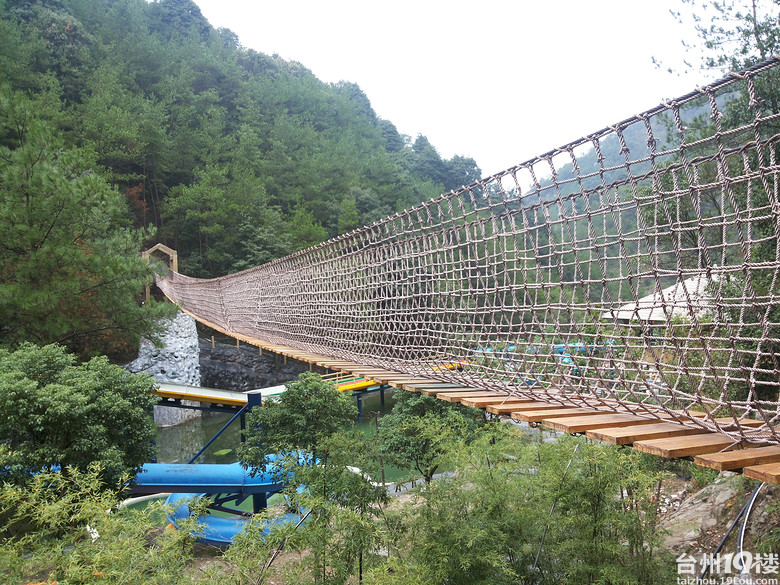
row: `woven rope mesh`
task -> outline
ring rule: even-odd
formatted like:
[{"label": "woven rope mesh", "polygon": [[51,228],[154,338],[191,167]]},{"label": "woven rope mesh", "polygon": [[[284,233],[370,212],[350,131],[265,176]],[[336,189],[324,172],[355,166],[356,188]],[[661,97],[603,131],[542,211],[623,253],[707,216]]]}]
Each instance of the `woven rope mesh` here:
[{"label": "woven rope mesh", "polygon": [[[778,443],[780,371],[779,194],[780,60],[775,59],[607,128],[489,178],[320,245],[251,270],[207,281],[171,273],[158,283],[167,296],[204,321],[245,337],[394,371],[570,405],[629,406],[641,416],[668,418],[756,443]],[[444,367],[461,361],[462,370]]]}]

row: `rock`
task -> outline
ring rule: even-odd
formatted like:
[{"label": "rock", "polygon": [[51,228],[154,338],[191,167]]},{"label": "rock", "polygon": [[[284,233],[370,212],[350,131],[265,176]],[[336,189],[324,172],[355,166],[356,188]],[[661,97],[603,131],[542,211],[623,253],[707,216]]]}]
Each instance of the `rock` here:
[{"label": "rock", "polygon": [[[244,392],[249,390],[276,386],[295,379],[303,372],[309,371],[308,364],[289,359],[286,364],[281,356],[268,352],[260,353],[257,348],[246,345],[240,347],[218,343],[213,348],[210,340],[198,339],[195,320],[181,312],[165,326],[165,332],[161,337],[162,347],[156,347],[149,340],[142,340],[138,358],[124,367],[134,373],[149,372],[157,381]],[[175,425],[199,416],[201,412],[179,408],[157,406],[155,410],[155,422],[161,426]]]},{"label": "rock", "polygon": [[[160,337],[163,346],[157,348],[150,340],[142,339],[137,359],[124,367],[134,373],[147,373],[153,376],[157,381],[197,386],[201,384],[199,346],[195,322],[193,318],[179,311],[176,316],[165,324],[165,331]],[[161,426],[174,425],[200,416],[200,411],[171,407],[155,406],[154,411],[155,422]]]},{"label": "rock", "polygon": [[[725,531],[739,510],[735,505],[739,490],[739,478],[731,474],[721,474],[716,480],[688,498],[681,501],[678,508],[666,516],[662,523],[664,529],[669,532],[664,541],[665,548],[677,552],[692,554],[696,552],[712,552],[706,549],[711,544],[706,541],[707,533],[716,529]],[[683,491],[678,496],[682,498],[687,492]]]},{"label": "rock", "polygon": [[210,340],[200,339],[200,368],[202,384],[205,387],[245,392],[249,390],[276,386],[295,379],[302,373],[309,370],[308,364],[289,359],[285,365],[281,356],[266,351],[261,355],[257,348],[249,345],[239,346],[217,343],[213,349]]}]

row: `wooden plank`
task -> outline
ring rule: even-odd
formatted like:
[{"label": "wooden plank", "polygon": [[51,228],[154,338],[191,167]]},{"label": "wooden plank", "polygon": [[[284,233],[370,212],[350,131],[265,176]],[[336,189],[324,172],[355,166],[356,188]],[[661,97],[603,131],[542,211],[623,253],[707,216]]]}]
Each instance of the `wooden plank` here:
[{"label": "wooden plank", "polygon": [[672,412],[677,413],[680,417],[685,418],[693,417],[694,418],[705,418],[708,413],[696,411],[691,411],[689,410],[687,414],[682,410],[676,410]]},{"label": "wooden plank", "polygon": [[[736,430],[738,427],[733,417],[719,417],[712,420],[718,423],[726,430]],[[749,419],[739,420],[739,425],[743,427],[756,428],[765,425],[764,421],[762,421]]]},{"label": "wooden plank", "polygon": [[498,404],[521,404],[531,402],[533,401],[530,399],[521,399],[505,394],[501,394],[500,396],[490,397],[465,397],[461,399],[461,403],[465,406],[477,408],[485,408],[489,405]]},{"label": "wooden plank", "polygon": [[317,361],[316,365],[330,369],[344,371],[352,371],[359,366],[356,364],[348,362],[323,362]]},{"label": "wooden plank", "polygon": [[760,465],[747,467],[743,468],[743,474],[747,477],[761,481],[774,484],[780,484],[780,463],[768,463]]},{"label": "wooden plank", "polygon": [[510,401],[500,404],[491,404],[486,407],[487,412],[498,415],[502,415],[509,414],[515,411],[521,411],[529,404],[535,401],[528,401],[524,399],[519,400],[514,402]]},{"label": "wooden plank", "polygon": [[545,419],[541,421],[543,425],[565,433],[581,433],[591,429],[596,429],[612,427],[620,427],[639,426],[656,423],[656,419],[648,419],[639,417],[633,414],[606,413],[594,414],[596,415],[577,417],[575,421],[568,418],[555,418]]},{"label": "wooden plank", "polygon": [[425,378],[405,374],[401,374],[395,373],[391,378],[391,380],[399,385],[406,383],[430,383],[435,381]]},{"label": "wooden plank", "polygon": [[389,380],[393,377],[393,373],[373,371],[371,372],[363,371],[359,371],[353,370],[353,374],[354,373],[365,378],[369,378],[383,385],[389,385]]},{"label": "wooden plank", "polygon": [[459,384],[447,383],[440,382],[433,380],[421,380],[419,381],[404,383],[400,386],[404,389],[415,392],[419,392],[425,389],[452,388],[461,387],[463,386]]},{"label": "wooden plank", "polygon": [[424,382],[404,383],[399,386],[403,389],[412,392],[421,392],[425,390],[450,389],[463,387],[461,385],[457,384],[436,383],[431,381],[432,382]]},{"label": "wooden plank", "polygon": [[[511,412],[520,411],[528,411],[566,409],[575,407],[538,401],[533,401],[529,402],[523,403],[516,405]],[[488,412],[493,412],[489,407]]]},{"label": "wooden plank", "polygon": [[646,424],[635,426],[597,429],[586,431],[586,436],[595,440],[616,445],[629,445],[638,440],[643,440],[699,434],[709,432],[703,429],[686,427],[676,423],[656,422],[652,424]]},{"label": "wooden plank", "polygon": [[350,370],[355,374],[364,377],[379,379],[388,379],[393,377],[396,373],[379,370],[371,370],[355,368]]},{"label": "wooden plank", "polygon": [[565,408],[541,410],[519,411],[512,411],[511,418],[515,420],[519,420],[527,422],[541,422],[549,418],[554,418],[575,417],[593,415],[599,412],[593,409],[585,408],[570,407]]},{"label": "wooden plank", "polygon": [[769,446],[744,449],[736,449],[732,451],[695,456],[694,462],[698,465],[715,469],[720,471],[741,469],[745,467],[780,462],[780,445],[773,445]]},{"label": "wooden plank", "polygon": [[489,391],[480,391],[476,392],[458,392],[452,393],[444,392],[436,394],[436,398],[449,402],[460,402],[462,398],[475,397],[492,397],[501,396],[496,393]]},{"label": "wooden plank", "polygon": [[711,433],[638,441],[633,443],[633,448],[639,451],[666,458],[680,458],[716,452],[731,448],[734,442],[731,438],[723,434]]},{"label": "wooden plank", "polygon": [[464,386],[456,386],[458,387],[443,388],[439,388],[422,390],[421,393],[425,395],[435,396],[441,393],[447,392],[450,393],[461,393],[482,392],[486,392],[485,390],[476,388],[472,388]]}]

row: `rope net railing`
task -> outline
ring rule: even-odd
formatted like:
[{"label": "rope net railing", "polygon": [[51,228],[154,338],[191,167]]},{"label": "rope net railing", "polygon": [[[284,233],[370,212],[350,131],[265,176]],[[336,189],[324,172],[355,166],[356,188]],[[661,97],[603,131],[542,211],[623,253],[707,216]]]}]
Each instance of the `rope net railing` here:
[{"label": "rope net railing", "polygon": [[[735,442],[780,443],[780,285],[779,281],[780,181],[780,58],[776,58],[473,184],[322,244],[256,268],[210,281],[170,273],[158,282],[165,295],[199,318],[236,334],[305,351],[408,374],[569,405],[591,405],[607,409],[632,408],[640,416],[663,418],[731,435]],[[444,367],[459,361],[463,369]]]}]

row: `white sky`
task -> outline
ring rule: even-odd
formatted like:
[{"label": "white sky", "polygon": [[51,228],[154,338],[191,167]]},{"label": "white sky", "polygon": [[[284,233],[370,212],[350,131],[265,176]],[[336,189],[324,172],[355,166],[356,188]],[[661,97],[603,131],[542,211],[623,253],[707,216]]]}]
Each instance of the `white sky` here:
[{"label": "white sky", "polygon": [[678,97],[717,78],[697,70],[674,76],[653,66],[652,56],[678,67],[682,62],[682,39],[693,40],[693,30],[679,25],[669,13],[669,7],[680,10],[680,0],[397,0],[390,2],[362,0],[195,0],[212,26],[232,29],[245,47],[302,63],[324,82],[350,81],[358,84],[368,96],[377,115],[394,123],[403,135],[424,134],[446,159],[456,154],[473,157],[487,176],[658,105],[664,99]]}]

